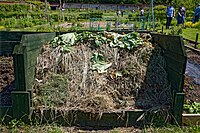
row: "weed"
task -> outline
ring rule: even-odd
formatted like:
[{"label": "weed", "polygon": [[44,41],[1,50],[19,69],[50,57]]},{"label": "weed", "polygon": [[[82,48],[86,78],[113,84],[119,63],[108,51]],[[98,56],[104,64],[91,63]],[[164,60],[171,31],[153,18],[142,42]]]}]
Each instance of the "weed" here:
[{"label": "weed", "polygon": [[191,104],[190,105],[187,101],[185,105],[184,103],[184,110],[188,112],[189,113],[195,113],[199,114],[200,112],[200,103],[195,102]]},{"label": "weed", "polygon": [[171,35],[178,35],[182,34],[182,28],[180,27],[176,27],[172,26],[169,31],[168,34]]},{"label": "weed", "polygon": [[26,124],[20,119],[21,120],[14,119],[10,121],[8,125],[10,129],[18,128],[24,126]]}]

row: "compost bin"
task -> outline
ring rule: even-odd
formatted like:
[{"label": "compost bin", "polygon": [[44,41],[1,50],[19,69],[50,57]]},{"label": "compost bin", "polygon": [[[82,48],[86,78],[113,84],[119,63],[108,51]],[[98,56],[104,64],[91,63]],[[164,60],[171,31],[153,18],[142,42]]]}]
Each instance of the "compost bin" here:
[{"label": "compost bin", "polygon": [[[139,124],[144,123],[144,116],[152,116],[152,112],[156,112],[158,110],[138,109],[127,109],[110,112],[96,113],[86,112],[79,110],[73,110],[67,111],[64,109],[47,108],[39,110],[34,108],[32,100],[32,94],[33,85],[35,81],[35,74],[37,59],[41,51],[43,44],[50,42],[55,37],[59,34],[65,34],[63,33],[44,33],[22,32],[0,32],[0,50],[1,56],[8,55],[13,56],[14,65],[15,81],[15,88],[12,92],[12,106],[4,106],[0,107],[0,117],[4,118],[4,120],[15,119],[21,119],[29,123],[30,119],[39,119],[43,122],[47,122],[56,121],[62,124],[70,126],[74,125],[84,127],[106,127],[127,126],[131,126]],[[184,76],[186,65],[186,61],[187,59],[183,43],[182,37],[178,36],[160,35],[162,34],[151,33],[152,38],[151,43],[157,45],[162,49],[162,55],[166,62],[166,66],[167,78],[169,82],[172,102],[170,108],[166,113],[170,115],[173,120],[171,120],[175,123],[181,124],[184,99],[183,86]]]}]

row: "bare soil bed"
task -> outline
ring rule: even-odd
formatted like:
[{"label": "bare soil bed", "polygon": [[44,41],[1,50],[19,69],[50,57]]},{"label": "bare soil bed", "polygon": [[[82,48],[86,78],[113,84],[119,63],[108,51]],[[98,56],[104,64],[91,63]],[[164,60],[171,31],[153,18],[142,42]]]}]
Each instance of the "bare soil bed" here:
[{"label": "bare soil bed", "polygon": [[194,64],[197,69],[192,70],[193,72],[193,74],[198,74],[197,77],[194,77],[194,75],[191,75],[191,73],[189,69],[188,71],[189,67],[188,65],[187,67],[185,77],[184,90],[186,95],[185,96],[185,100],[188,100],[189,103],[198,102],[200,102],[200,86],[199,82],[200,83],[199,79],[200,79],[199,75],[200,73],[200,54],[198,53],[194,53],[196,52],[189,51],[187,54],[188,58],[188,62],[190,62],[187,64]]},{"label": "bare soil bed", "polygon": [[13,90],[14,86],[14,73],[13,62],[13,58],[11,57],[0,56],[0,106],[9,105],[11,105],[11,91]]}]

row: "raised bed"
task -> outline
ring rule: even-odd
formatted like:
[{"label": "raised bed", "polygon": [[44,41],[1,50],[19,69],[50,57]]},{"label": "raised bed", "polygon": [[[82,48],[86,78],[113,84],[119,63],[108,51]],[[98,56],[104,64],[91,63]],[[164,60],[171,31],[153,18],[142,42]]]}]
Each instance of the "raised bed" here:
[{"label": "raised bed", "polygon": [[182,125],[188,125],[186,126],[196,125],[200,125],[200,114],[183,114],[182,117]]},{"label": "raised bed", "polygon": [[199,74],[200,62],[200,53],[196,51],[192,50],[188,50],[187,53],[188,60],[186,70],[185,76],[184,91],[186,95],[185,96],[185,106],[183,114],[183,119],[182,121],[183,125],[200,125],[200,119],[199,108],[198,103],[200,103],[200,78]]},{"label": "raised bed", "polygon": [[[35,67],[36,63],[36,59],[39,53],[40,48],[44,43],[49,41],[56,36],[56,33],[36,33],[14,32],[0,32],[1,39],[0,47],[1,45],[1,54],[11,54],[14,59],[15,83],[15,89],[12,93],[12,106],[8,107],[0,107],[0,117],[6,119],[10,118],[15,119],[21,119],[28,123],[30,119],[37,119],[37,121],[39,117],[42,122],[56,121],[62,124],[67,125],[73,126],[73,125],[85,127],[85,126],[92,127],[106,127],[129,126],[139,125],[142,123],[144,124],[143,118],[145,117],[151,121],[151,117],[152,118],[156,116],[151,111],[143,110],[121,110],[114,112],[106,112],[102,114],[87,113],[80,111],[75,110],[71,111],[52,109],[45,109],[41,112],[33,108],[31,100],[32,85],[34,81]],[[151,33],[152,37],[153,37],[152,42],[158,44],[162,48],[164,52],[163,54],[165,58],[167,67],[166,70],[168,74],[168,79],[171,85],[171,91],[173,95],[173,101],[172,105],[170,109],[170,116],[173,120],[169,122],[176,124],[181,124],[182,120],[182,115],[184,99],[183,84],[187,57],[185,51],[182,37],[178,36],[170,36]],[[163,113],[163,119],[167,114]],[[157,117],[159,116],[157,113]]]}]

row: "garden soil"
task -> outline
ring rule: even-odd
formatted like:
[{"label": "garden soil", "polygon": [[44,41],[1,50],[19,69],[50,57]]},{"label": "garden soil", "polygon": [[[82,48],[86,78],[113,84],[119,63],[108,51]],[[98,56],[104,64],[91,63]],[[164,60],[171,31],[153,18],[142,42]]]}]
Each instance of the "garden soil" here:
[{"label": "garden soil", "polygon": [[13,90],[14,86],[14,71],[13,62],[13,58],[11,57],[0,56],[0,106],[9,105],[11,105],[11,91]]},{"label": "garden soil", "polygon": [[[188,100],[189,103],[198,102],[200,102],[200,82],[199,84],[200,80],[199,81],[200,77],[200,55],[199,53],[195,53],[195,52],[190,51],[187,53],[188,59],[188,64],[190,64],[194,65],[192,71],[194,72],[189,72],[191,71],[187,69],[189,68],[187,65],[185,77],[184,90],[186,95],[185,96],[185,100]],[[196,72],[197,76],[195,78],[194,75]],[[193,73],[193,75],[190,75],[190,73]],[[195,68],[197,69],[194,69]]]}]

